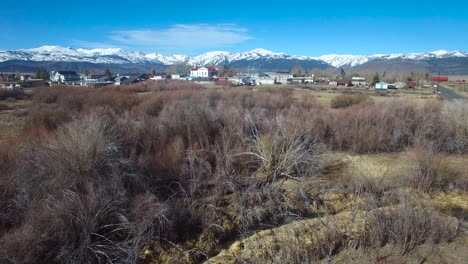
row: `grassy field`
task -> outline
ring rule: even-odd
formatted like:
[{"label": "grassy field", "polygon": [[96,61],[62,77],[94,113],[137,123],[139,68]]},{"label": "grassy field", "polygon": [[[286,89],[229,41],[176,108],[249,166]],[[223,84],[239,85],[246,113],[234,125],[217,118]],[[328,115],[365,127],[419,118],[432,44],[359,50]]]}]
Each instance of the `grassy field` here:
[{"label": "grassy field", "polygon": [[[406,99],[414,103],[419,106],[423,105],[434,98],[436,97],[431,93],[426,92],[422,94],[412,93],[403,90],[396,93],[384,93],[385,96],[373,93],[369,94],[372,99],[375,103],[379,103],[388,102],[393,100]],[[320,91],[297,88],[294,91],[294,98],[299,100],[305,96],[313,96],[321,104],[325,107],[330,107],[331,100],[342,93],[340,91],[332,90],[325,91],[319,90]]]}]

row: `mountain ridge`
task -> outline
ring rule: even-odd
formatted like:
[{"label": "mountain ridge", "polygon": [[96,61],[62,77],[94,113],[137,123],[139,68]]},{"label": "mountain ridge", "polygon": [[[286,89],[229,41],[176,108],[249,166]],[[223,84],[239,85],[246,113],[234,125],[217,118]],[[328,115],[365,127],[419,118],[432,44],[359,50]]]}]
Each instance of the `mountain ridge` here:
[{"label": "mountain ridge", "polygon": [[166,55],[159,53],[145,53],[137,51],[128,51],[118,48],[88,49],[73,49],[68,47],[54,46],[42,46],[37,48],[8,51],[0,51],[0,62],[12,60],[37,61],[57,61],[70,62],[75,61],[97,63],[111,63],[115,64],[134,63],[158,63],[166,65],[170,65],[180,63],[186,63],[190,65],[218,65],[239,60],[250,60],[262,58],[284,59],[307,60],[318,60],[323,61],[336,68],[347,66],[353,67],[377,59],[383,60],[396,59],[423,60],[421,59],[459,57],[468,58],[468,52],[460,51],[456,51],[438,50],[430,52],[408,53],[383,54],[365,55],[337,54],[328,54],[315,57],[311,56],[289,55],[285,53],[275,52],[260,48],[245,52],[212,51],[192,57],[185,55],[176,54],[172,55]]},{"label": "mountain ridge", "polygon": [[159,68],[175,64],[186,64],[192,66],[208,65],[213,66],[226,65],[230,67],[254,67],[267,70],[289,70],[297,65],[306,68],[318,68],[323,69],[328,67],[365,69],[375,65],[379,68],[385,68],[387,64],[392,65],[392,69],[398,68],[398,64],[404,64],[406,69],[410,69],[413,64],[416,68],[421,69],[420,65],[426,65],[426,70],[433,71],[437,69],[437,62],[441,61],[441,65],[447,65],[447,62],[455,61],[457,65],[456,73],[468,73],[468,52],[440,50],[430,52],[360,55],[351,55],[329,54],[316,57],[309,56],[291,55],[259,48],[244,52],[212,51],[192,57],[178,54],[172,55],[167,55],[160,53],[147,53],[136,51],[128,51],[118,48],[87,49],[56,46],[43,46],[35,48],[10,51],[0,51],[0,65],[7,65],[11,68],[18,64],[25,65],[21,62],[36,62],[34,65],[56,63],[74,63],[75,65],[80,63],[102,65],[111,65],[121,68],[128,68],[128,65],[139,65],[148,68]]}]

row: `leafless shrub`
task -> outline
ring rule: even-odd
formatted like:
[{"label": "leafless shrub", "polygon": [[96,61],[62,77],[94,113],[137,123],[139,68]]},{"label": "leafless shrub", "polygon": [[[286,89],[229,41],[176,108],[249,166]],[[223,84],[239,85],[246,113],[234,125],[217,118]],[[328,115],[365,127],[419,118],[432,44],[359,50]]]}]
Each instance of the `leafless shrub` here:
[{"label": "leafless shrub", "polygon": [[410,151],[409,155],[414,165],[414,168],[408,172],[406,179],[408,183],[411,187],[425,192],[439,190],[444,190],[455,185],[458,181],[460,174],[456,169],[451,166],[449,161],[444,157],[440,155],[436,155],[433,151],[420,147],[415,147]]},{"label": "leafless shrub", "polygon": [[26,98],[26,96],[23,90],[17,89],[0,89],[0,101],[5,100],[10,98],[15,100],[24,99]]},{"label": "leafless shrub", "polygon": [[344,95],[339,95],[335,97],[331,100],[331,107],[334,108],[343,108],[356,104],[358,104],[366,102],[371,102],[371,100],[369,96],[364,94],[359,94],[355,95],[349,94],[342,94]]},{"label": "leafless shrub", "polygon": [[125,164],[125,161],[120,159],[118,152],[118,146],[115,139],[115,132],[110,122],[104,118],[92,114],[80,120],[76,120],[59,129],[56,138],[51,138],[43,142],[33,143],[30,147],[26,146],[22,152],[26,165],[23,169],[23,174],[26,176],[22,179],[26,183],[30,192],[40,195],[44,195],[55,190],[49,188],[61,187],[57,191],[65,187],[78,186],[88,177],[98,182],[102,180],[104,185],[104,178],[98,177],[104,175],[103,171],[107,171],[108,178],[113,174],[114,169],[119,169],[120,164]]},{"label": "leafless shrub", "polygon": [[468,148],[468,102],[461,100],[452,103],[448,101],[444,106],[441,113],[442,117],[442,121],[443,141],[442,145],[440,149],[443,151],[465,153]]},{"label": "leafless shrub", "polygon": [[311,176],[316,174],[320,168],[320,149],[317,143],[310,139],[307,135],[303,134],[298,131],[288,131],[280,119],[277,126],[270,133],[262,134],[254,133],[251,144],[252,152],[242,154],[252,155],[257,158],[260,165],[256,176],[265,177],[264,181],[268,183],[275,182],[279,177],[296,178],[306,176]]},{"label": "leafless shrub", "polygon": [[62,224],[57,234],[60,245],[56,254],[56,258],[58,262],[67,263],[126,263],[128,253],[124,245],[119,245],[119,241],[126,235],[127,231],[122,222],[123,205],[118,196],[109,196],[96,190],[97,192],[90,191],[84,198],[82,194],[71,192],[65,192],[63,201],[50,201],[53,213],[58,216]]},{"label": "leafless shrub", "polygon": [[26,125],[26,129],[37,126],[42,126],[49,130],[54,130],[56,129],[63,124],[70,121],[71,119],[71,114],[68,112],[60,110],[53,110],[51,111],[41,112],[34,114]]},{"label": "leafless shrub", "polygon": [[376,248],[381,247],[387,244],[391,244],[398,248],[400,256],[406,254],[419,245],[424,243],[437,244],[443,242],[449,242],[456,237],[459,232],[459,223],[454,219],[449,218],[431,208],[417,207],[412,206],[404,200],[398,208],[376,209],[372,211],[370,219],[367,220],[365,229],[363,234],[358,237],[355,242],[358,247],[367,248]]},{"label": "leafless shrub", "polygon": [[14,227],[18,226],[21,223],[22,217],[28,205],[28,200],[26,194],[21,190],[20,185],[16,176],[15,171],[19,165],[19,161],[17,159],[17,148],[8,144],[0,142],[0,237],[6,232]]}]

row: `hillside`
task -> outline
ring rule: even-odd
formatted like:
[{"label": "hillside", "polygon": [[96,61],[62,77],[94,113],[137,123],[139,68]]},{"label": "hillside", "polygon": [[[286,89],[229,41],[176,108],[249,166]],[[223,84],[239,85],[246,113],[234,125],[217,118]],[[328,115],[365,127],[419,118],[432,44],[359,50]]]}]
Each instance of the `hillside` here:
[{"label": "hillside", "polygon": [[265,71],[288,71],[297,66],[309,70],[315,68],[323,69],[329,67],[353,69],[358,71],[363,70],[385,71],[389,72],[398,71],[412,71],[439,72],[450,75],[459,74],[468,74],[468,53],[461,51],[449,51],[441,50],[430,52],[398,54],[352,55],[342,55],[332,54],[315,57],[291,55],[269,51],[264,49],[256,49],[246,52],[213,51],[192,57],[185,55],[166,55],[159,53],[147,53],[117,49],[74,49],[55,46],[45,46],[37,48],[12,51],[0,51],[0,71],[30,71],[40,66],[44,66],[50,70],[59,68],[80,71],[84,69],[94,68],[101,69],[110,67],[116,71],[142,71],[150,69],[162,69],[174,64],[227,66],[231,68],[254,68]]}]

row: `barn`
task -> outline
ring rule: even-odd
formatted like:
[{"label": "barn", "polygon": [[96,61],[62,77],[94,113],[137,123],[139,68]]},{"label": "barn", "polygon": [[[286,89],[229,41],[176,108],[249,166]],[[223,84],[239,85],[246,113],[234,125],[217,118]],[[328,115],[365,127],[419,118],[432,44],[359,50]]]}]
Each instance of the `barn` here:
[{"label": "barn", "polygon": [[449,80],[448,76],[441,76],[437,75],[439,76],[432,76],[432,81],[435,82],[447,82]]}]

